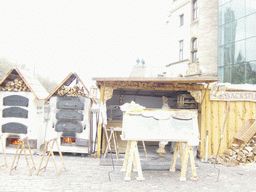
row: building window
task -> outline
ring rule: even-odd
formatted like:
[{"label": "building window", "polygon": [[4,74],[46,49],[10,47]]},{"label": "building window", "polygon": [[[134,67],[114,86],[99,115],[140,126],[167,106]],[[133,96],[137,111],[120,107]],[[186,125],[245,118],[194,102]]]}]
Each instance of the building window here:
[{"label": "building window", "polygon": [[192,57],[192,62],[195,62],[197,59],[197,45],[198,47],[197,42],[197,38],[194,38],[192,41],[192,51],[191,49]]},{"label": "building window", "polygon": [[183,26],[184,24],[184,14],[180,15],[180,26]]},{"label": "building window", "polygon": [[180,61],[183,60],[183,40],[179,41],[179,59]]},{"label": "building window", "polygon": [[193,0],[193,20],[197,19],[198,13],[198,11],[197,0]]}]

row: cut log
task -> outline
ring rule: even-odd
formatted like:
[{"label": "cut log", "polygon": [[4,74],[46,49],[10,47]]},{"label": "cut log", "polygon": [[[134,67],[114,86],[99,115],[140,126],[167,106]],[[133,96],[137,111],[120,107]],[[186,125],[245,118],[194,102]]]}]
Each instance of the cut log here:
[{"label": "cut log", "polygon": [[29,91],[29,89],[26,85],[22,79],[18,78],[19,79],[15,79],[12,81],[8,81],[4,82],[5,85],[6,86],[2,85],[4,86],[1,86],[0,90],[3,91],[16,91],[14,92],[21,91]]},{"label": "cut log", "polygon": [[81,89],[79,86],[75,85],[74,87],[71,87],[64,85],[60,87],[59,90],[56,91],[56,95],[61,96],[66,96],[77,97],[79,96],[86,97],[86,93],[85,95],[83,87]]},{"label": "cut log", "polygon": [[249,163],[253,163],[256,162],[256,135],[255,135],[246,143],[242,142],[238,140],[234,139],[234,143],[230,145],[230,147],[223,152],[223,154],[218,155],[217,158],[214,156],[210,159],[209,157],[209,161],[212,163],[217,163],[222,164],[228,166],[232,165],[233,166],[237,165],[241,165]]}]

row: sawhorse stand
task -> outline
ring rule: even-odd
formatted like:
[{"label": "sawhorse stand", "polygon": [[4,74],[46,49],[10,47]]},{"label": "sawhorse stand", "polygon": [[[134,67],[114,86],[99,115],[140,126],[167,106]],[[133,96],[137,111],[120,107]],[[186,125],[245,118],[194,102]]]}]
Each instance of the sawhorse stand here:
[{"label": "sawhorse stand", "polygon": [[[190,158],[190,162],[192,170],[192,175],[191,180],[198,180],[198,178],[196,172],[194,158],[193,151],[192,147],[187,144],[187,142],[176,142],[175,147],[175,149],[173,157],[169,171],[171,172],[175,172],[175,167],[177,159],[178,153],[179,152],[180,153],[181,167],[181,172],[180,181],[186,181],[186,177],[187,167],[188,158]],[[124,180],[131,180],[131,170],[133,164],[133,170],[134,172],[138,172],[138,177],[135,179],[140,180],[144,180],[138,151],[137,141],[128,141],[123,166],[121,171],[127,172],[125,177]],[[185,144],[185,153],[183,153],[183,144]]]},{"label": "sawhorse stand", "polygon": [[[107,146],[105,150],[104,157],[105,158],[107,153],[111,150],[111,141],[115,142],[114,143],[114,146],[117,160],[118,158],[119,152],[118,141],[116,132],[119,132],[117,131],[121,132],[122,130],[121,128],[117,128],[109,127],[111,128],[106,130],[109,131],[110,131],[109,142],[108,140]],[[145,153],[145,159],[147,159],[147,153],[145,145],[145,143],[146,142],[142,141],[143,148]]]},{"label": "sawhorse stand", "polygon": [[4,164],[0,165],[0,168],[5,166],[6,168],[7,166],[7,164],[5,152],[2,139],[2,135],[0,135],[0,140],[3,153],[4,157]]},{"label": "sawhorse stand", "polygon": [[134,172],[138,172],[138,177],[135,179],[140,180],[145,180],[145,178],[143,177],[141,165],[139,155],[137,143],[137,141],[128,141],[127,144],[126,150],[125,157],[122,169],[121,171],[126,171],[126,175],[124,179],[125,180],[131,180],[131,174],[132,164],[133,166],[133,170]]},{"label": "sawhorse stand", "polygon": [[[50,156],[52,156],[52,157],[57,174],[59,175],[59,173],[63,168],[66,172],[66,170],[63,159],[62,154],[59,148],[58,141],[57,143],[57,138],[55,138],[50,140],[46,143],[46,144],[44,149],[42,157],[38,168],[37,175],[38,175],[41,170],[46,169]],[[55,143],[56,143],[57,148],[62,162],[63,167],[61,167],[58,171],[57,166],[55,160],[54,154],[52,150]],[[46,165],[45,166],[41,168],[41,165],[43,161],[43,159],[47,150],[47,148],[49,145],[49,150],[46,161]]]},{"label": "sawhorse stand", "polygon": [[[34,169],[36,170],[33,158],[31,151],[31,149],[28,141],[28,137],[21,139],[19,141],[18,147],[17,145],[16,153],[14,157],[13,164],[12,162],[11,168],[9,173],[10,175],[12,170],[17,168],[21,153],[22,153],[23,150],[24,152],[25,157],[27,164],[27,165],[30,175],[32,175],[31,170]],[[27,156],[26,152],[25,143],[26,141],[27,145],[27,148],[29,151],[31,157],[32,163],[33,165],[31,169],[30,167]],[[17,161],[15,167],[14,164],[16,160],[16,157],[18,153],[19,149],[20,150]]]},{"label": "sawhorse stand", "polygon": [[[175,168],[178,152],[180,152],[181,168],[181,174],[180,181],[186,181],[186,176],[187,166],[188,158],[190,158],[190,163],[192,171],[192,175],[191,180],[198,180],[198,178],[196,172],[194,158],[193,152],[193,148],[187,144],[187,142],[176,142],[175,147],[173,158],[169,172],[175,172]],[[185,153],[183,153],[183,143],[185,144]]]},{"label": "sawhorse stand", "polygon": [[110,131],[110,135],[108,140],[106,150],[105,148],[104,158],[105,158],[107,153],[109,152],[107,151],[111,151],[111,142],[113,139],[115,151],[116,155],[116,157],[118,160],[119,150],[117,142],[117,137],[115,132],[117,131],[121,131],[121,130],[113,128],[109,128],[111,129],[107,129],[107,131]]}]

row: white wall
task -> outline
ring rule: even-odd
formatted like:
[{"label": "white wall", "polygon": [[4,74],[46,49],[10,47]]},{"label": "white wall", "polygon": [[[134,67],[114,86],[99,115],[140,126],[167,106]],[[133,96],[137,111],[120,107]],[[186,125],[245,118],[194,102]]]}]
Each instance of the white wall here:
[{"label": "white wall", "polygon": [[[0,135],[2,132],[2,125],[13,122],[16,123],[20,123],[27,126],[28,127],[27,132],[27,134],[7,133],[3,134],[3,145],[6,146],[6,138],[8,138],[8,136],[14,135],[18,135],[22,137],[26,136],[30,139],[37,140],[37,150],[36,148],[34,152],[38,152],[36,151],[40,149],[40,146],[44,143],[45,129],[43,120],[43,110],[44,100],[37,100],[32,92],[26,92],[22,91],[18,92],[4,91],[0,91],[0,128],[1,126]],[[16,95],[20,96],[25,97],[29,100],[28,107],[20,106],[15,106],[29,111],[28,112],[28,118],[6,117],[2,117],[3,111],[3,110],[7,108],[14,107],[14,106],[10,106],[6,105],[6,107],[3,103],[3,98],[10,96],[14,96],[12,95]],[[15,149],[10,149],[5,152],[9,153],[15,153]],[[0,151],[2,150],[1,148]]]},{"label": "white wall", "polygon": [[[190,4],[188,0],[180,0],[173,2],[173,3],[171,7],[171,14],[169,20],[170,20],[169,24],[170,38],[171,50],[171,54],[170,52],[171,58],[170,63],[178,62],[179,60],[179,41],[183,39],[183,60],[185,60],[189,59],[190,55],[190,35],[191,11]],[[176,67],[180,64],[172,65],[168,66],[166,71],[168,77],[175,77],[179,75],[180,74],[185,75],[185,71],[187,70],[187,65],[188,61],[184,62],[183,61],[182,67]],[[184,14],[184,25],[180,27],[180,15],[181,15]]]},{"label": "white wall", "polygon": [[181,62],[179,63],[173,64],[169,66],[165,76],[168,77],[178,77],[179,75],[180,74],[184,76],[186,74],[188,63],[188,61],[183,61],[185,62]]}]

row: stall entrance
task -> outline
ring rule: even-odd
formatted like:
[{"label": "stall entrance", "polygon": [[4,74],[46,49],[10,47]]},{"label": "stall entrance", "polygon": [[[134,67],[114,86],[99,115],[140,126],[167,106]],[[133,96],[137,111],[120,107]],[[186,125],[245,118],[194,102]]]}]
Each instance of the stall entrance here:
[{"label": "stall entrance", "polygon": [[[139,105],[145,107],[145,108],[154,110],[162,108],[164,103],[168,98],[168,104],[167,104],[170,109],[198,109],[198,104],[193,96],[187,91],[172,91],[168,90],[160,91],[162,90],[157,91],[153,90],[143,90],[123,89],[121,88],[113,90],[113,94],[111,99],[107,100],[106,104],[107,114],[107,127],[106,125],[107,130],[115,129],[117,130],[121,130],[122,126],[123,117],[123,113],[120,108],[123,104],[128,103],[134,102]],[[118,148],[118,153],[125,153],[127,141],[123,141],[121,138],[122,131],[115,131],[115,141]],[[154,141],[145,141],[146,148],[147,148],[149,153],[151,152],[157,156],[156,149],[157,151],[160,142]],[[165,149],[167,153],[173,153],[174,149],[174,142],[167,142]],[[103,146],[102,151],[104,154],[107,146],[106,142],[106,138],[103,133]],[[113,152],[116,153],[115,148],[115,143],[111,140],[110,146]],[[143,149],[142,142],[138,142],[139,148]],[[107,131],[109,138],[111,133],[112,132]],[[165,155],[164,153],[160,155]]]}]

